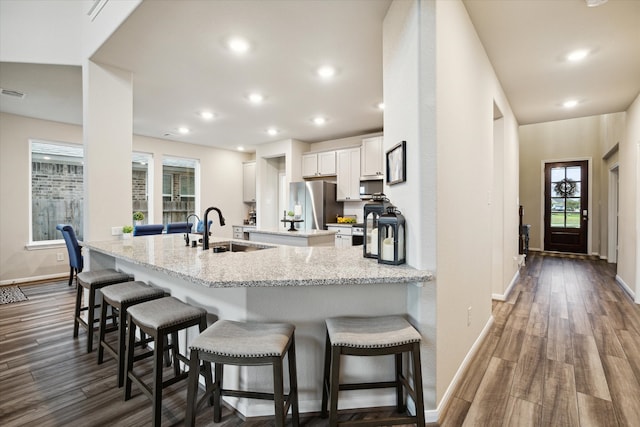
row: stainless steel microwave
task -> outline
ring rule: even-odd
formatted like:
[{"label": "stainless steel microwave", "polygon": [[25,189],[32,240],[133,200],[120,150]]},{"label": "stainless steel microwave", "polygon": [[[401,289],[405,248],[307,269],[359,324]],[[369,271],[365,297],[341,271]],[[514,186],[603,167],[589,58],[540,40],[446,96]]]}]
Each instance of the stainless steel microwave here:
[{"label": "stainless steel microwave", "polygon": [[360,199],[365,200],[371,199],[372,195],[376,193],[383,193],[383,179],[377,179],[375,180],[361,180],[359,188],[360,188]]}]

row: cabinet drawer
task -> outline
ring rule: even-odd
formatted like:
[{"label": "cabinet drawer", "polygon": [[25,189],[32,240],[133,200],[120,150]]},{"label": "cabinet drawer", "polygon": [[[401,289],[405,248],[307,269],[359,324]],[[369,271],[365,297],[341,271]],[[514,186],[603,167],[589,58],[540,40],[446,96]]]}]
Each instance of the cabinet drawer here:
[{"label": "cabinet drawer", "polygon": [[240,230],[242,231],[237,232],[234,230],[233,234],[233,238],[236,239],[240,239],[244,240],[244,233],[241,228]]}]

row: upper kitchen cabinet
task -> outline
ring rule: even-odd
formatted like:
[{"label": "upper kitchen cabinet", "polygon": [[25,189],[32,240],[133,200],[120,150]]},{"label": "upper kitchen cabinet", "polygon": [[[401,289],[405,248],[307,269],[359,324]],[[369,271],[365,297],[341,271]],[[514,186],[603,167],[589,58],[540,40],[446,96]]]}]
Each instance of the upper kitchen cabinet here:
[{"label": "upper kitchen cabinet", "polygon": [[336,199],[339,201],[359,201],[360,197],[359,186],[361,173],[360,172],[360,147],[346,149],[336,151],[337,165],[337,178]]},{"label": "upper kitchen cabinet", "polygon": [[255,160],[250,162],[243,162],[243,201],[248,203],[252,203],[256,202],[256,164]]},{"label": "upper kitchen cabinet", "polygon": [[323,176],[336,176],[336,151],[327,151],[329,152],[310,153],[302,155],[302,175],[309,178]]},{"label": "upper kitchen cabinet", "polygon": [[362,140],[361,165],[361,177],[368,179],[383,179],[384,175],[383,160],[383,154],[382,150],[383,144],[383,136],[375,136],[377,137],[366,138]]}]

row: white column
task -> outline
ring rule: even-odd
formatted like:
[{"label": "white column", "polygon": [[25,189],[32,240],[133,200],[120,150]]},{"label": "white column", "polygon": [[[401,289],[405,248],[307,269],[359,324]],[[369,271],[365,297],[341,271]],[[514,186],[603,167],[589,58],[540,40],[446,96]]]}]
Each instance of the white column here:
[{"label": "white column", "polygon": [[84,163],[84,239],[93,241],[112,239],[111,227],[132,224],[132,168],[131,163],[132,141],[132,109],[133,97],[131,72],[110,67],[87,60],[83,66],[83,121]]}]

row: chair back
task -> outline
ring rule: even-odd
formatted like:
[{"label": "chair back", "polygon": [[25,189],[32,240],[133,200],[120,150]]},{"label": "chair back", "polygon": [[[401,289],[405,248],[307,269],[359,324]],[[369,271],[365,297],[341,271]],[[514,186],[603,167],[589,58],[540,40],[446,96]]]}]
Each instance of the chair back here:
[{"label": "chair back", "polygon": [[83,269],[83,259],[81,251],[81,247],[79,244],[72,226],[65,224],[58,224],[56,227],[57,230],[61,231],[67,247],[70,267],[74,268],[80,273]]},{"label": "chair back", "polygon": [[138,225],[134,226],[134,230],[133,235],[135,236],[139,236],[154,235],[161,234],[164,228],[164,224],[146,224],[144,225]]},{"label": "chair back", "polygon": [[166,232],[167,234],[180,233],[191,233],[192,224],[188,222],[179,222],[177,223],[171,223],[167,224]]},{"label": "chair back", "polygon": [[[196,231],[198,233],[203,233],[204,231],[204,222],[201,220],[199,220],[197,224]],[[212,226],[213,220],[208,220],[209,228],[210,231]]]}]

